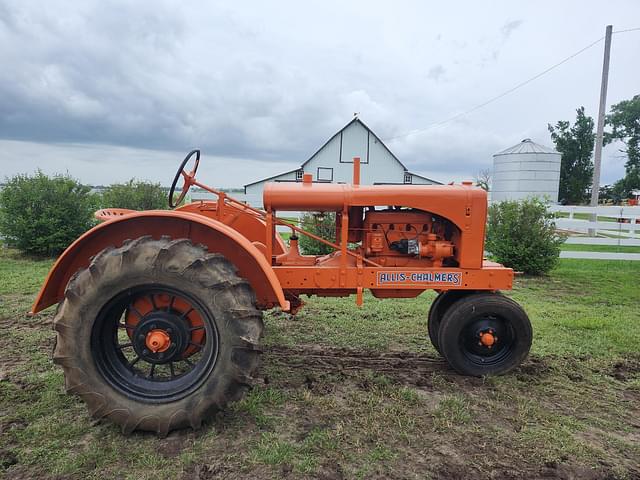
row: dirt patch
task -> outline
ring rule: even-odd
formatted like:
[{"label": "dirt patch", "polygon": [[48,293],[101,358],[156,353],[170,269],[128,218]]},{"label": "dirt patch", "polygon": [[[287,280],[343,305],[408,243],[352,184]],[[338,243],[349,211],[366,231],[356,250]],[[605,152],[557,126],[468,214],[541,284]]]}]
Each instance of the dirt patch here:
[{"label": "dirt patch", "polygon": [[[317,379],[327,375],[338,374],[344,377],[360,378],[359,386],[364,389],[368,389],[368,379],[361,380],[363,372],[369,371],[386,376],[396,383],[423,388],[433,387],[434,376],[440,376],[461,386],[474,387],[485,385],[485,380],[478,378],[461,376],[452,371],[442,357],[404,351],[378,352],[380,351],[331,347],[315,345],[300,345],[296,346],[271,346],[264,351],[264,362],[306,372],[305,381],[309,389],[326,388],[328,393],[333,389],[331,385],[318,386]],[[550,373],[551,368],[544,359],[537,357],[529,357],[514,373],[519,380],[535,381]]]},{"label": "dirt patch", "polygon": [[[628,388],[623,391],[623,398],[629,402],[633,402],[639,405],[640,405],[640,389],[633,388],[633,389]],[[640,428],[640,419],[638,425]]]},{"label": "dirt patch", "polygon": [[27,427],[28,423],[21,419],[15,419],[0,423],[0,435],[8,432],[22,430]]},{"label": "dirt patch", "polygon": [[316,474],[316,478],[320,480],[342,480],[349,477],[345,473],[343,467],[338,463],[333,464],[326,464],[322,466]]},{"label": "dirt patch", "polygon": [[53,321],[53,317],[49,315],[37,315],[32,317],[25,314],[25,317],[15,318],[0,318],[0,328],[10,327],[27,328],[32,328],[44,330],[48,329],[52,329]]},{"label": "dirt patch", "polygon": [[516,371],[518,375],[530,377],[536,376],[537,377],[550,372],[551,368],[547,361],[539,357],[533,356],[529,356],[527,359]]},{"label": "dirt patch", "polygon": [[543,468],[539,470],[537,478],[545,479],[574,480],[614,480],[618,478],[610,469],[605,467],[592,469],[587,467],[568,464],[558,464],[554,462],[548,462]]},{"label": "dirt patch", "polygon": [[185,473],[183,477],[184,480],[205,480],[225,478],[231,478],[227,476],[230,470],[223,464],[211,463],[209,464],[198,464],[191,467]]},{"label": "dirt patch", "polygon": [[159,439],[158,442],[157,451],[166,458],[174,458],[181,454],[185,448],[188,448],[193,445],[195,438],[195,432],[186,429],[173,432],[167,437],[163,439]]},{"label": "dirt patch", "polygon": [[6,469],[18,463],[17,455],[12,451],[7,449],[0,449],[0,469]]},{"label": "dirt patch", "polygon": [[[553,462],[548,462],[545,466],[529,471],[525,471],[522,469],[517,469],[512,466],[496,467],[488,477],[492,479],[509,480],[543,480],[547,479],[554,480],[616,480],[624,478],[635,480],[640,477],[632,476],[620,477],[613,472],[610,467],[592,468],[570,464],[560,464]],[[437,470],[435,475],[431,477],[440,480],[475,478],[486,478],[482,475],[472,475],[468,466],[455,466],[447,465]]]},{"label": "dirt patch", "polygon": [[[539,457],[531,458],[531,444],[516,444],[522,425],[536,431],[535,418],[524,411],[518,417],[514,407],[516,400],[537,395],[534,386],[549,379],[564,381],[572,371],[574,387],[595,395],[588,383],[589,370],[576,359],[531,356],[514,374],[495,383],[486,379],[462,377],[454,373],[439,356],[405,351],[379,351],[308,345],[294,347],[274,346],[265,349],[263,364],[270,377],[255,389],[274,390],[281,396],[278,400],[265,399],[258,412],[231,408],[220,414],[198,433],[189,430],[174,432],[165,439],[156,439],[152,435],[140,434],[141,440],[153,443],[153,450],[170,462],[182,462],[181,455],[195,448],[200,452],[194,463],[186,464],[177,476],[182,479],[301,478],[343,479],[348,478],[396,478],[557,479],[615,479],[613,467],[619,467],[622,454],[588,436],[581,439],[584,443],[597,446],[604,453],[601,466],[591,465],[579,457],[571,456],[547,463]],[[1,454],[4,467],[13,478],[29,478],[32,472],[15,463],[14,445],[7,441]],[[572,414],[572,404],[561,397],[550,398],[546,394],[535,398],[552,413]],[[601,366],[604,372],[618,372],[628,378],[637,374],[639,364],[634,360]],[[19,419],[6,419],[0,426],[0,432],[9,435],[29,426]],[[39,387],[20,378],[14,369],[5,379],[25,391]],[[264,455],[290,455],[281,460],[255,458],[256,449],[269,450]],[[629,479],[640,478],[629,463],[624,471]],[[307,457],[316,462],[310,472],[301,470]],[[633,442],[637,439],[635,433],[619,441]],[[611,381],[621,393],[626,385]],[[76,451],[87,447],[75,439]],[[580,418],[598,411],[580,411]],[[510,385],[501,394],[499,386]]]},{"label": "dirt patch", "polygon": [[[353,423],[353,404],[343,399],[353,399],[356,391],[360,391],[366,400],[367,392],[379,390],[377,373],[394,383],[411,387],[419,399],[414,406],[407,406],[407,417],[423,425],[419,432],[413,432],[415,444],[407,445],[402,437],[394,438],[381,431],[385,446],[395,451],[394,469],[372,468],[365,478],[405,478],[417,475],[440,479],[460,478],[555,479],[617,479],[615,468],[623,463],[627,478],[636,478],[633,464],[624,462],[624,455],[605,455],[598,466],[585,464],[572,455],[560,456],[560,460],[546,461],[530,457],[509,442],[528,435],[521,430],[526,427],[527,431],[550,428],[537,425],[526,410],[519,412],[503,400],[493,383],[485,379],[462,377],[452,372],[441,358],[426,354],[402,351],[385,352],[314,345],[299,345],[294,347],[272,346],[266,349],[263,360],[266,367],[279,366],[277,377],[267,379],[271,386],[297,392],[304,389],[312,394],[325,396],[335,409],[332,416],[312,408],[305,410],[306,423],[291,423],[290,428],[298,433],[299,442],[315,423],[335,432],[337,425]],[[574,388],[591,392],[588,382],[590,371],[581,359],[531,356],[513,375],[513,390],[509,390],[509,398],[514,395],[522,400],[534,393],[533,386],[540,384],[543,392],[545,383],[563,378],[572,383]],[[570,417],[575,415],[575,407],[571,400],[559,395],[537,399],[550,414]],[[349,478],[336,464],[322,464],[316,472],[318,478]],[[485,444],[477,437],[475,447],[469,444],[469,435],[475,435],[476,429],[500,432],[493,442]],[[627,375],[635,374],[638,364],[633,361],[613,367]],[[385,409],[394,409],[396,399],[380,400],[376,407],[383,416]],[[609,446],[582,437],[583,443],[607,452]],[[434,427],[429,417],[443,415],[439,428]],[[581,411],[579,418],[598,414],[594,412]],[[620,438],[630,444],[636,437]],[[357,438],[352,441],[360,446],[364,438]],[[300,412],[291,412],[290,418],[300,417]],[[456,424],[456,414],[463,423]],[[419,445],[430,445],[424,451]]]},{"label": "dirt patch", "polygon": [[[11,321],[0,320],[0,331],[20,332],[20,336],[15,339],[8,335],[0,336],[0,382],[10,381],[26,389],[30,388],[16,372],[22,367],[29,366],[34,360],[34,356],[43,355],[47,358],[51,358],[55,342],[55,334],[51,326],[51,317],[45,317],[36,321],[19,319]],[[22,342],[26,343],[37,335],[38,341],[28,346],[19,346]],[[43,331],[50,334],[44,336],[38,335]]]},{"label": "dirt patch", "polygon": [[31,468],[17,464],[10,466],[5,477],[2,477],[3,472],[0,468],[0,478],[5,478],[13,480],[42,480],[46,479],[65,480],[72,480],[72,477],[66,476],[59,476],[47,475],[37,469]]},{"label": "dirt patch", "polygon": [[610,375],[616,379],[624,382],[640,377],[640,359],[634,358],[629,358],[622,361],[618,362],[613,365]]},{"label": "dirt patch", "polygon": [[[428,378],[434,373],[450,372],[446,364],[441,358],[427,355],[409,352],[388,352],[382,353],[373,351],[305,345],[292,347],[278,346],[271,346],[265,353],[265,361],[277,365],[281,365],[295,369],[301,369],[311,372],[338,373],[347,376],[358,376],[364,371],[371,371],[385,375],[399,383],[411,384],[418,386],[426,386],[429,382]],[[307,381],[311,389],[314,377],[310,376]]]}]

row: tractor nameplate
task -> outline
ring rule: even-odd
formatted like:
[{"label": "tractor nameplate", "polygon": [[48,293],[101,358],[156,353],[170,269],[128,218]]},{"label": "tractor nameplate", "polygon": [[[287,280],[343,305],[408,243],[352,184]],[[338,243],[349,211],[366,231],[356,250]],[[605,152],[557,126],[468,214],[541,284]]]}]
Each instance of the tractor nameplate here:
[{"label": "tractor nameplate", "polygon": [[460,272],[413,272],[409,271],[401,272],[389,272],[379,271],[377,274],[377,286],[406,286],[455,285],[453,286],[461,285],[462,275]]}]

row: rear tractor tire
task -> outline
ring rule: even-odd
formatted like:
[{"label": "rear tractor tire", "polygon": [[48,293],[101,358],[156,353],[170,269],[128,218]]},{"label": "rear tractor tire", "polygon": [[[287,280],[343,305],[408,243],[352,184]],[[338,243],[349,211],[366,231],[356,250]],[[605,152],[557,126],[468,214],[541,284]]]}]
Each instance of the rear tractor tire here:
[{"label": "rear tractor tire", "polygon": [[196,428],[228,403],[240,399],[249,386],[259,363],[259,342],[263,331],[262,314],[255,306],[255,295],[248,282],[240,278],[232,264],[219,254],[209,254],[204,247],[194,245],[186,239],[140,237],[117,248],[109,247],[95,256],[88,268],[80,270],[70,280],[53,322],[58,335],[53,360],[64,368],[66,392],[77,394],[85,401],[92,417],[107,419],[119,425],[126,434],[138,429],[166,436],[171,430],[188,427]]},{"label": "rear tractor tire", "polygon": [[443,316],[439,327],[438,340],[440,351],[451,367],[461,374],[471,376],[498,375],[504,374],[519,366],[529,353],[533,336],[531,324],[525,311],[514,301],[498,293],[478,292],[457,299],[449,308]]}]

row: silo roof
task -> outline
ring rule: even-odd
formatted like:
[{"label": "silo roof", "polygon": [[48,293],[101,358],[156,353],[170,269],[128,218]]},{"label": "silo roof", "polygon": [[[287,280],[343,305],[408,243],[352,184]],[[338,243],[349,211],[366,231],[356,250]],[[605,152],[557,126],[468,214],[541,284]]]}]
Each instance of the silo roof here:
[{"label": "silo roof", "polygon": [[497,153],[493,156],[503,155],[520,154],[558,154],[557,150],[535,143],[531,139],[527,138],[515,145]]}]

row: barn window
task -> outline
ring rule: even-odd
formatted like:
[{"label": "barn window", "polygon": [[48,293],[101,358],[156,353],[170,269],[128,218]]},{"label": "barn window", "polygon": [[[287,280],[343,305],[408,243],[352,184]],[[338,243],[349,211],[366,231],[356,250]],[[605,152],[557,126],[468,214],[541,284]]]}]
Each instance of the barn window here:
[{"label": "barn window", "polygon": [[303,173],[304,173],[302,169],[300,169],[296,171],[296,179],[297,181],[301,181],[303,178]]},{"label": "barn window", "polygon": [[317,179],[318,181],[331,182],[333,181],[333,168],[327,167],[318,167],[317,172]]},{"label": "barn window", "polygon": [[412,176],[410,173],[406,172],[404,174],[404,184],[412,184]]}]

